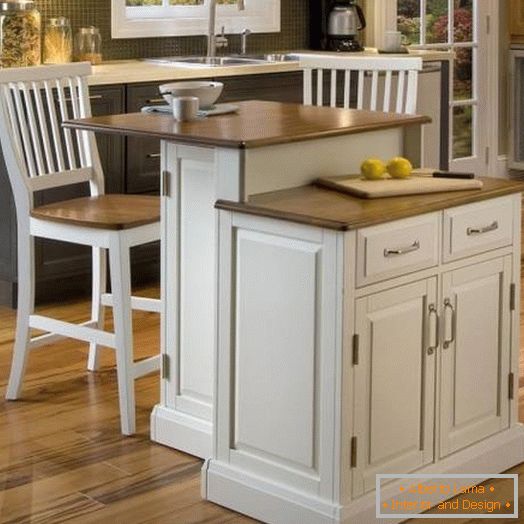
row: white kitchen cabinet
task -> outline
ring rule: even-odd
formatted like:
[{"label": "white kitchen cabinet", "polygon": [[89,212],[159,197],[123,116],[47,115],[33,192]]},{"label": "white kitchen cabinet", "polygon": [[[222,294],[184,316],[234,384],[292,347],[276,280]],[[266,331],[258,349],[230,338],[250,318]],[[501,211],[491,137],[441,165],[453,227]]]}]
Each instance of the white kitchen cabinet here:
[{"label": "white kitchen cabinet", "polygon": [[353,495],[357,496],[375,488],[375,474],[382,473],[411,472],[433,461],[433,420],[435,397],[435,350],[437,335],[437,279],[434,277],[377,293],[357,300],[355,306],[358,353],[355,357],[354,435],[359,443],[354,476]]},{"label": "white kitchen cabinet", "polygon": [[512,263],[511,255],[445,273],[442,277],[443,301],[443,335],[441,356],[440,405],[440,456],[444,457],[507,428],[509,424],[509,372],[511,341],[510,302]]},{"label": "white kitchen cabinet", "polygon": [[[203,467],[203,493],[207,499],[268,523],[299,522],[309,524],[376,523],[375,475],[379,473],[500,473],[524,460],[524,427],[518,422],[517,403],[513,393],[519,366],[520,193],[346,231],[323,228],[317,222],[307,225],[257,215],[256,202],[246,215],[226,202],[219,213],[219,289],[216,403],[216,446],[213,456]],[[393,480],[382,488],[382,502],[397,498],[401,482]],[[449,239],[468,236],[468,231],[474,235],[464,251]],[[368,266],[381,278],[362,279]]]}]

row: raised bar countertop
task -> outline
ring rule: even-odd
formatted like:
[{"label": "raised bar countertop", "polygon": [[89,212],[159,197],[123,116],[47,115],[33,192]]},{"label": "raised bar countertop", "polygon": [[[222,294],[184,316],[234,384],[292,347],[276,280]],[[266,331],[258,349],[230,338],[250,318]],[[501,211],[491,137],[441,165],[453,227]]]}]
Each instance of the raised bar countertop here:
[{"label": "raised bar countertop", "polygon": [[[231,76],[293,72],[299,72],[299,61],[292,61],[221,67],[205,67],[201,66],[195,67],[175,65],[166,65],[140,60],[114,60],[93,67],[93,74],[88,78],[89,85],[93,86],[179,80],[188,80],[202,78],[225,78]],[[453,59],[453,53],[447,51],[425,50],[410,50],[409,56],[420,57],[425,62],[433,62]],[[318,54],[320,51],[300,50],[291,51],[276,51],[277,54],[285,53],[298,54]],[[365,52],[352,54],[351,56],[361,56],[378,55],[378,50],[371,48],[366,48]],[[382,56],[406,58],[406,54],[380,55]],[[329,51],[323,53],[329,55]]]},{"label": "raised bar countertop", "polygon": [[233,114],[210,117],[192,122],[179,123],[171,115],[138,113],[104,116],[68,121],[64,123],[64,127],[100,132],[139,136],[152,137],[192,145],[203,145],[242,149],[252,148],[359,133],[384,129],[429,123],[431,118],[424,116],[363,111],[296,104],[261,101],[238,102],[239,111]]},{"label": "raised bar countertop", "polygon": [[524,191],[524,182],[481,177],[484,184],[483,189],[372,199],[363,199],[332,190],[321,188],[314,185],[256,195],[250,198],[248,202],[242,203],[219,200],[216,204],[216,208],[254,215],[279,219],[336,230],[347,231],[453,207]]}]

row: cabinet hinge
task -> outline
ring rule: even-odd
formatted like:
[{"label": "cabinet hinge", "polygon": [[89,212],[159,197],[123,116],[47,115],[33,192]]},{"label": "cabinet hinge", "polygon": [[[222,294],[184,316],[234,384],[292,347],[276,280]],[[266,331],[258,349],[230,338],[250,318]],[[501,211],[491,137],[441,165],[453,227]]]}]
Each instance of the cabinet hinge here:
[{"label": "cabinet hinge", "polygon": [[170,374],[170,358],[168,354],[162,352],[161,357],[161,378],[164,380],[169,380]]},{"label": "cabinet hinge", "polygon": [[509,373],[508,382],[508,396],[510,400],[513,400],[514,398],[514,373]]},{"label": "cabinet hinge", "polygon": [[516,309],[516,286],[513,282],[510,287],[510,310],[513,311]]},{"label": "cabinet hinge", "polygon": [[351,452],[350,467],[352,468],[356,468],[357,466],[357,438],[358,437],[354,436],[351,439]]},{"label": "cabinet hinge", "polygon": [[355,366],[359,364],[359,337],[358,333],[353,335],[352,346],[352,364]]},{"label": "cabinet hinge", "polygon": [[489,35],[491,31],[491,17],[492,16],[488,15],[486,17],[486,33]]},{"label": "cabinet hinge", "polygon": [[161,196],[165,197],[169,197],[170,195],[170,178],[171,174],[168,170],[163,170],[161,176]]}]

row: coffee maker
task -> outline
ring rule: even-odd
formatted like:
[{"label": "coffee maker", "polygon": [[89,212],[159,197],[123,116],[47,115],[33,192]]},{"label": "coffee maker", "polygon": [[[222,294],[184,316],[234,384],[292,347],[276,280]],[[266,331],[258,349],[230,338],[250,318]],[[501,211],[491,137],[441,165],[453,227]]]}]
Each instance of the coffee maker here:
[{"label": "coffee maker", "polygon": [[363,50],[360,40],[360,33],[366,26],[366,21],[362,10],[355,0],[322,0],[318,1],[314,1],[311,6],[311,47],[315,49],[344,52],[357,52]]}]

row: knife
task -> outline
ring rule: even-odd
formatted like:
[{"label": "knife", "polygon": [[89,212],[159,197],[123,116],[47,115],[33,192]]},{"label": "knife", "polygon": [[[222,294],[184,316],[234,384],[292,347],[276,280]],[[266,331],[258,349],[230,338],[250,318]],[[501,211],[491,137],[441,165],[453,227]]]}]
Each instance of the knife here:
[{"label": "knife", "polygon": [[472,173],[447,172],[438,171],[432,174],[432,177],[437,178],[461,179],[474,179],[476,174]]}]

